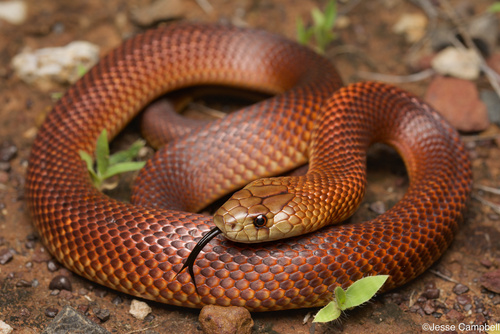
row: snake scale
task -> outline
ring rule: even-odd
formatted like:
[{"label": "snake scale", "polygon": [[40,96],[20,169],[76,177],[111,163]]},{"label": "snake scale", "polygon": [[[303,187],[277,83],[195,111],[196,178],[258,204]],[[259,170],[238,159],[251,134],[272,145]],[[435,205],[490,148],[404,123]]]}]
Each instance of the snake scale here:
[{"label": "snake scale", "polygon": [[[462,217],[471,188],[471,169],[468,155],[456,131],[431,108],[412,95],[392,86],[373,82],[359,83],[343,87],[334,66],[317,54],[282,37],[261,31],[208,24],[177,23],[151,30],[130,39],[106,56],[74,85],[56,104],[39,130],[30,155],[26,186],[27,202],[36,227],[49,251],[68,269],[95,282],[126,293],[174,305],[196,307],[211,304],[243,306],[253,311],[262,311],[321,306],[329,301],[336,286],[348,287],[352,282],[369,275],[390,274],[384,290],[402,285],[425,271],[448,247]],[[119,202],[104,195],[93,187],[85,164],[79,157],[79,149],[93,154],[97,137],[105,128],[112,138],[147,104],[164,93],[185,87],[209,84],[240,87],[276,95],[195,130],[193,134],[168,144],[155,155],[141,172],[134,189],[133,204]],[[366,149],[375,141],[387,142],[400,153],[408,170],[410,185],[403,199],[392,208],[372,221],[319,228],[318,217],[333,221],[342,220],[352,213],[364,192]],[[191,250],[204,233],[214,227],[213,218],[195,213],[220,196],[237,190],[256,179],[285,172],[305,163],[311,159],[309,172],[292,186],[305,197],[301,200],[284,195],[291,181],[282,186],[276,178],[254,181],[253,188],[240,190],[216,213],[215,220],[229,237],[217,236],[204,247],[193,267],[197,289],[186,272],[178,274]],[[270,236],[272,222],[286,216],[289,221],[277,224],[280,231],[315,232],[284,239],[252,244],[233,242],[227,238],[253,239]],[[251,221],[268,224],[264,226],[235,227],[245,209]],[[253,213],[255,206],[268,211],[264,220]],[[302,219],[309,227],[296,227],[297,219]],[[326,181],[327,173],[332,173],[335,181]],[[295,209],[286,208],[285,196]],[[307,199],[311,191],[317,198]]]}]

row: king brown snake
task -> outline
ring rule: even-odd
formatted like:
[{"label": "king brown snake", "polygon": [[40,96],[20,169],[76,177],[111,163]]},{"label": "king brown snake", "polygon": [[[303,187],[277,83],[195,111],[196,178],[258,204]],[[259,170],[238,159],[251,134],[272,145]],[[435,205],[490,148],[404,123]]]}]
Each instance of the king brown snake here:
[{"label": "king brown snake", "polygon": [[[461,219],[471,190],[471,169],[468,155],[456,131],[431,108],[414,96],[395,87],[373,82],[358,83],[343,87],[335,68],[330,62],[312,51],[282,37],[260,31],[207,24],[179,23],[148,31],[130,39],[106,56],[74,85],[56,104],[39,130],[30,156],[26,187],[28,205],[36,227],[49,251],[66,267],[89,280],[132,295],[180,306],[195,307],[211,304],[243,306],[253,311],[299,308],[326,305],[337,285],[345,288],[362,277],[379,274],[391,275],[383,290],[400,286],[422,273],[441,256],[450,243]],[[92,185],[86,166],[79,156],[80,149],[93,155],[97,137],[105,128],[112,138],[146,105],[164,93],[186,87],[208,84],[240,87],[276,95],[195,130],[189,135],[166,145],[147,163],[134,187],[133,204],[120,202],[105,196]],[[342,221],[354,212],[364,192],[367,147],[377,140],[395,147],[404,160],[410,180],[408,192],[394,207],[371,221],[320,228],[322,224]],[[299,179],[268,179],[256,181],[249,187],[239,191],[217,211],[214,220],[227,236],[218,236],[204,247],[193,267],[199,296],[187,272],[177,275],[191,250],[203,234],[214,226],[212,217],[195,213],[223,195],[240,189],[252,180],[283,173],[311,160],[309,172]],[[249,242],[272,240],[294,233],[292,238],[252,244],[233,242],[227,238]],[[288,194],[292,187],[297,194]]]}]

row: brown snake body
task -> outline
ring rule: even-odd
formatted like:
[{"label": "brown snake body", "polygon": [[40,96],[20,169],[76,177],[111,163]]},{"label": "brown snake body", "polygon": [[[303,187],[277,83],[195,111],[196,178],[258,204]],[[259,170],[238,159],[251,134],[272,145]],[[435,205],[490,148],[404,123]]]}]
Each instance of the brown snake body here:
[{"label": "brown snake body", "polygon": [[[375,83],[356,84],[343,88],[334,67],[320,56],[283,38],[262,32],[210,25],[178,24],[146,32],[129,40],[107,56],[67,92],[48,116],[33,145],[27,177],[27,201],[36,226],[50,252],[69,269],[93,281],[130,294],[174,305],[198,307],[208,304],[244,306],[253,311],[275,310],[319,306],[328,303],[337,284],[346,287],[366,275],[390,274],[385,290],[404,284],[426,270],[448,247],[462,215],[471,187],[471,175],[469,159],[457,133],[434,111],[411,95],[393,87]],[[355,195],[364,192],[365,151],[373,141],[384,141],[395,147],[403,157],[410,177],[410,187],[403,199],[389,211],[372,221],[324,228],[312,233],[288,239],[251,245],[232,242],[223,237],[214,238],[204,249],[194,266],[199,296],[187,272],[175,277],[196,241],[213,226],[212,218],[184,211],[197,211],[223,194],[237,189],[254,179],[286,171],[306,162],[311,152],[311,171],[305,176],[313,189],[323,183],[322,169],[337,166],[339,182],[325,191],[317,190],[321,203],[303,204],[322,216],[321,206],[333,207],[339,219],[347,217],[354,209]],[[134,192],[134,204],[121,203],[102,194],[92,186],[85,164],[78,155],[79,149],[93,154],[96,139],[105,127],[113,137],[150,101],[167,91],[200,84],[233,85],[279,95],[196,130],[194,134],[166,146],[144,167]],[[246,202],[240,191],[233,203]],[[163,199],[169,204],[169,209],[161,209]],[[235,205],[221,209],[230,212]]]}]

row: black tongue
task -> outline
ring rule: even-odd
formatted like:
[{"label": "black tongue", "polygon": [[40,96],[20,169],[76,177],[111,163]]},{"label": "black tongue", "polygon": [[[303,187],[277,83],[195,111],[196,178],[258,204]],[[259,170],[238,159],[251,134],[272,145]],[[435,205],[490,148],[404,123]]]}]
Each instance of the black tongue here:
[{"label": "black tongue", "polygon": [[200,239],[193,249],[180,270],[175,277],[177,277],[187,266],[190,277],[195,287],[196,293],[199,295],[197,288],[196,282],[195,280],[193,267],[196,259],[199,254],[204,247],[216,236],[223,232],[217,227],[215,227],[212,229]]}]

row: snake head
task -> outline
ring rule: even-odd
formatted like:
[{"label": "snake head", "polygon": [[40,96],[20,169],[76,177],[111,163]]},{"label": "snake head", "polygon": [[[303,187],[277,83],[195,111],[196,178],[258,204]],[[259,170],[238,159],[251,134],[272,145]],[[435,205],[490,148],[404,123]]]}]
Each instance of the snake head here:
[{"label": "snake head", "polygon": [[241,190],[237,192],[224,204],[219,209],[214,216],[214,221],[216,225],[229,240],[246,243],[254,243],[275,240],[294,236],[303,233],[304,229],[300,219],[296,216],[295,211],[297,204],[295,194],[288,192],[288,187],[283,185],[264,184],[258,180],[251,183]]}]

